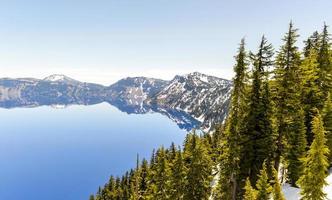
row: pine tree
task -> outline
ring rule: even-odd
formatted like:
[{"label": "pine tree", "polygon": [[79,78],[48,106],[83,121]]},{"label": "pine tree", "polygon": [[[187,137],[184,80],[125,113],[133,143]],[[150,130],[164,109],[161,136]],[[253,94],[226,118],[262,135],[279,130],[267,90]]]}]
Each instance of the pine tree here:
[{"label": "pine tree", "polygon": [[238,188],[238,176],[239,172],[240,152],[241,128],[242,124],[241,122],[244,117],[244,112],[246,104],[245,102],[246,100],[247,88],[246,84],[248,80],[247,74],[248,62],[247,63],[248,56],[245,49],[245,42],[242,38],[237,56],[235,56],[236,61],[236,65],[234,67],[235,76],[233,80],[234,86],[232,93],[232,97],[229,115],[226,125],[226,129],[224,137],[221,141],[220,147],[222,154],[220,159],[219,172],[220,176],[218,186],[217,198],[226,199],[235,199]]},{"label": "pine tree", "polygon": [[325,102],[323,112],[323,117],[324,127],[326,131],[326,135],[327,141],[326,143],[328,148],[330,152],[329,157],[328,155],[330,166],[332,163],[332,126],[332,101],[331,96],[329,93],[327,99]]},{"label": "pine tree", "polygon": [[170,187],[171,188],[170,195],[170,199],[175,200],[182,200],[186,189],[185,186],[186,184],[185,179],[186,181],[186,170],[184,164],[181,150],[179,149],[176,153],[175,161],[171,170]]},{"label": "pine tree", "polygon": [[305,46],[303,52],[304,52],[304,56],[307,57],[312,53],[312,52],[317,53],[319,52],[320,44],[320,39],[321,41],[320,34],[319,35],[318,31],[315,31],[305,42],[304,40]]},{"label": "pine tree", "polygon": [[132,173],[130,185],[130,200],[139,200],[140,195],[139,192],[139,177],[140,179],[139,168],[140,163],[139,160],[139,155],[137,155],[136,162],[136,169],[132,171]]},{"label": "pine tree", "polygon": [[139,192],[138,190],[139,195],[139,199],[144,199],[145,196],[147,191],[149,182],[148,183],[149,169],[148,163],[146,159],[143,159],[142,162],[141,166],[139,170]]},{"label": "pine tree", "polygon": [[257,192],[252,186],[250,182],[250,180],[248,177],[246,180],[244,189],[245,191],[243,199],[246,200],[256,200],[257,198]]},{"label": "pine tree", "polygon": [[273,168],[272,170],[273,172],[273,189],[272,194],[273,200],[286,200],[282,192],[281,186],[279,181],[278,174],[277,170]]},{"label": "pine tree", "polygon": [[[246,117],[245,124],[244,138],[241,142],[242,148],[241,147],[242,154],[240,166],[241,172],[241,179],[244,180],[248,175],[252,183],[256,183],[259,172],[264,161],[265,160],[273,157],[274,147],[274,143],[272,111],[272,107],[270,99],[268,77],[268,69],[273,63],[273,50],[272,45],[268,43],[263,35],[259,48],[258,53],[251,55],[254,67],[252,77],[253,78],[249,100],[249,104],[248,113]],[[241,185],[243,189],[244,184],[242,181]]]},{"label": "pine tree", "polygon": [[[234,200],[236,199],[238,183],[238,179],[235,175],[236,169],[231,168],[231,163],[237,159],[235,158],[232,159],[231,154],[232,154],[227,141],[226,137],[224,136],[220,141],[219,150],[220,148],[221,153],[219,159],[220,160],[219,167],[219,178],[217,188],[215,193],[214,191],[214,198],[217,199],[229,200],[233,199]],[[239,158],[237,161],[239,162]],[[234,171],[234,173],[231,172]]]},{"label": "pine tree", "polygon": [[325,179],[327,175],[328,166],[329,166],[327,158],[329,151],[326,145],[325,131],[324,129],[322,120],[320,115],[318,114],[313,118],[312,125],[312,129],[314,133],[314,139],[306,156],[303,160],[304,171],[298,182],[299,187],[300,185],[302,198],[300,199],[307,200],[321,200],[325,199],[326,195],[323,191],[323,187],[327,184]]},{"label": "pine tree", "polygon": [[317,50],[312,49],[307,56],[303,61],[301,65],[301,69],[302,91],[302,102],[304,111],[304,115],[306,130],[307,140],[310,144],[313,139],[313,134],[311,128],[312,116],[316,113],[313,113],[315,108],[322,108],[324,103],[320,100],[324,98],[320,88],[319,81],[319,74],[317,58]]},{"label": "pine tree", "polygon": [[332,63],[331,52],[330,35],[327,30],[328,26],[324,24],[323,31],[321,34],[320,48],[318,54],[318,59],[317,57],[319,72],[319,79],[321,87],[321,88],[326,98],[328,93],[331,90],[332,86]]},{"label": "pine tree", "polygon": [[138,189],[136,181],[132,181],[134,182],[131,182],[130,187],[130,196],[129,200],[139,200],[139,196]]},{"label": "pine tree", "polygon": [[259,178],[256,184],[257,190],[257,195],[256,200],[268,200],[270,196],[272,190],[271,186],[269,182],[268,174],[267,173],[266,165],[264,162],[263,167],[260,172]]},{"label": "pine tree", "polygon": [[124,174],[126,175],[123,175],[121,183],[122,187],[121,185],[122,188],[123,194],[123,199],[129,199],[130,197],[130,188],[129,173],[128,171]]},{"label": "pine tree", "polygon": [[[112,194],[115,193],[116,185],[115,179],[114,176],[111,175],[111,176],[108,183],[104,189],[108,189],[109,193],[109,196],[115,196]],[[110,197],[112,198],[114,197]]]},{"label": "pine tree", "polygon": [[155,149],[153,149],[152,152],[150,162],[150,164],[148,176],[148,185],[147,190],[145,194],[145,199],[149,199],[147,200],[153,199],[157,189],[156,188],[156,182],[155,178],[157,175],[157,157]]},{"label": "pine tree", "polygon": [[212,161],[204,144],[199,137],[195,134],[191,134],[188,141],[186,141],[190,144],[184,145],[187,147],[184,152],[185,160],[187,164],[187,170],[186,189],[184,195],[184,200],[207,200],[211,193],[212,170]]},{"label": "pine tree", "polygon": [[171,166],[174,161],[176,156],[177,150],[175,145],[174,142],[172,142],[168,152],[167,155],[168,161],[170,162]]},{"label": "pine tree", "polygon": [[155,175],[153,176],[155,183],[155,190],[153,191],[153,195],[154,199],[158,199],[163,200],[169,199],[170,191],[170,167],[169,165],[164,147],[162,147],[157,151],[156,156],[156,168]]},{"label": "pine tree", "polygon": [[120,177],[117,177],[116,180],[115,184],[115,188],[114,193],[111,193],[111,197],[112,195],[114,199],[123,199],[123,192],[121,186],[121,181]]},{"label": "pine tree", "polygon": [[280,49],[276,59],[275,76],[274,99],[277,110],[276,114],[277,128],[277,147],[275,163],[275,169],[279,168],[281,155],[285,158],[289,181],[294,186],[300,175],[299,173],[301,164],[300,159],[305,155],[306,141],[304,119],[304,113],[302,109],[301,98],[302,85],[300,76],[301,68],[301,60],[299,51],[295,44],[298,36],[297,29],[293,28],[293,24],[290,23],[288,31],[283,40],[284,42]]}]

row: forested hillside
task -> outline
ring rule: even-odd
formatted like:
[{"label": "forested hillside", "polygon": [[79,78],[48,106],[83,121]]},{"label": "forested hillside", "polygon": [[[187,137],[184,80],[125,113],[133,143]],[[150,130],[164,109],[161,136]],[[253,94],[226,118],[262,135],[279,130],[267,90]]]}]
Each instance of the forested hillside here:
[{"label": "forested hillside", "polygon": [[168,148],[161,147],[153,152],[149,161],[137,159],[137,166],[120,177],[111,177],[108,183],[99,188],[96,195],[91,195],[90,200],[138,199],[177,200],[201,200],[210,199],[233,200],[237,199],[254,200],[281,200],[285,199],[281,189],[281,183],[287,182],[294,187],[299,187],[302,199],[307,200],[318,200],[325,199],[326,195],[322,190],[326,184],[325,179],[332,161],[332,102],[330,93],[332,85],[332,52],[330,35],[325,24],[322,31],[313,33],[304,43],[304,50],[299,50],[298,45],[298,30],[290,23],[289,28],[282,40],[282,46],[275,50],[264,35],[254,52],[246,50],[244,38],[241,40],[235,60],[232,96],[228,118],[225,123],[221,124],[211,133],[193,132],[188,134],[182,148],[172,145]]}]

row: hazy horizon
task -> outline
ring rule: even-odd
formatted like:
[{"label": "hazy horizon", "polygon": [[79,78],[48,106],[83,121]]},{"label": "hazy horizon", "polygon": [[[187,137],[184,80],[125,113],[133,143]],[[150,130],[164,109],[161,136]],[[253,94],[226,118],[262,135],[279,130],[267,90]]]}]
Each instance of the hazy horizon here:
[{"label": "hazy horizon", "polygon": [[64,74],[75,79],[87,82],[93,82],[108,85],[124,77],[144,76],[169,80],[178,74],[185,74],[195,71],[224,78],[231,79],[233,72],[234,56],[241,38],[245,36],[248,49],[255,51],[261,35],[265,34],[268,39],[278,51],[282,36],[287,30],[288,23],[292,20],[299,31],[300,37],[297,45],[302,47],[302,41],[310,35],[314,30],[321,30],[324,22],[328,25],[332,25],[332,15],[326,15],[332,6],[332,2],[327,0],[261,1],[223,1],[215,0],[205,1],[201,0],[193,1],[153,1],[145,0],[137,2],[128,0],[120,1],[69,1],[61,0],[54,2],[46,2],[39,0],[25,1],[19,0],[2,3],[0,9],[0,77],[26,77],[43,78],[52,74]]}]

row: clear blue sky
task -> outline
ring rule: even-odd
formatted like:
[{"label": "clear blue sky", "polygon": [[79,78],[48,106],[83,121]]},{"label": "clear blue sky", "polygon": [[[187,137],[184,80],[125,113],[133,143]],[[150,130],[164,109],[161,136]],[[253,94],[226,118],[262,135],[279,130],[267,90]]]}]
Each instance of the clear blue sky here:
[{"label": "clear blue sky", "polygon": [[233,57],[240,39],[245,36],[250,49],[255,50],[262,34],[266,35],[269,40],[278,49],[282,35],[286,32],[289,21],[293,20],[296,27],[300,28],[301,41],[315,30],[320,30],[324,21],[332,27],[332,0],[193,0],[52,0],[20,0],[0,0],[0,76],[20,77],[25,76],[41,77],[54,73],[62,73],[84,81],[91,81],[109,84],[122,77],[140,75],[151,76],[169,79],[176,74],[181,74],[193,71],[199,71],[231,79],[233,62]]}]

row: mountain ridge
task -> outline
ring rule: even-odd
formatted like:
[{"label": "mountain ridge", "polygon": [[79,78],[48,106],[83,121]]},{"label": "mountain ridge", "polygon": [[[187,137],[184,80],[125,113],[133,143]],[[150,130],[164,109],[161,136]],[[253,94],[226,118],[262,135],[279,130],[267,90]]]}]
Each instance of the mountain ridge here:
[{"label": "mountain ridge", "polygon": [[48,76],[43,79],[25,78],[0,78],[0,107],[11,108],[9,107],[48,105],[61,105],[78,104],[87,105],[105,102],[109,103],[128,113],[134,113],[159,112],[180,123],[177,124],[189,124],[186,122],[197,120],[193,124],[199,128],[209,129],[224,120],[227,114],[232,84],[230,80],[207,75],[198,72],[194,72],[183,75],[177,75],[171,80],[165,80],[140,76],[123,78],[109,86],[92,83],[81,82],[61,74],[55,74]]}]

